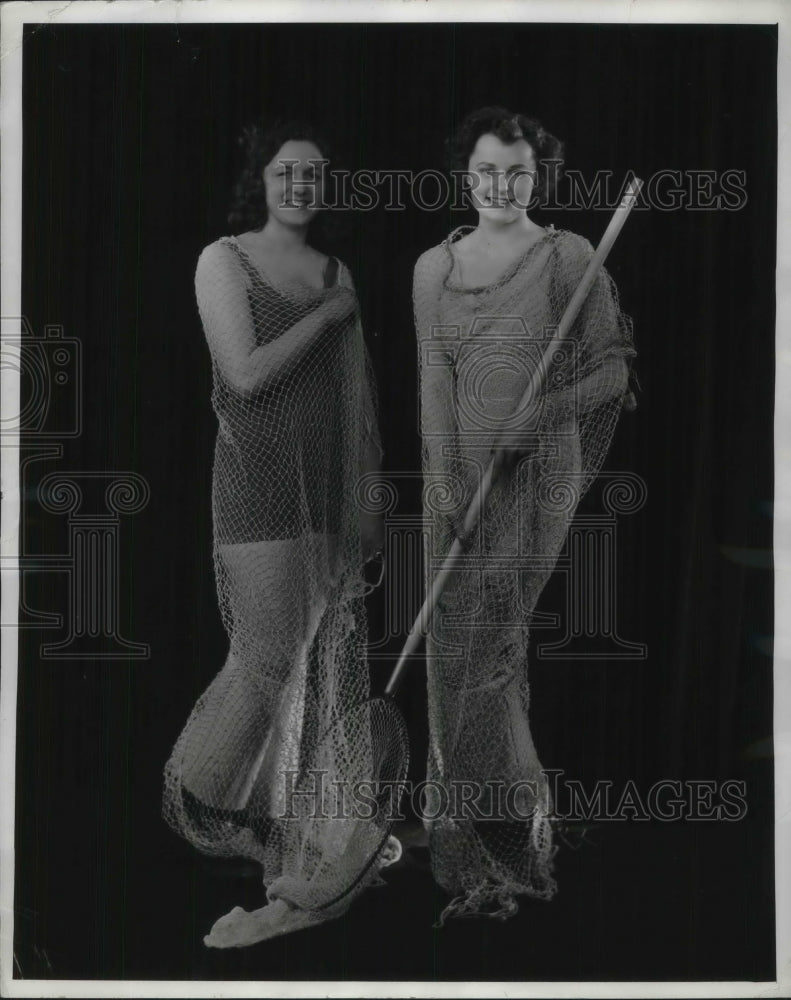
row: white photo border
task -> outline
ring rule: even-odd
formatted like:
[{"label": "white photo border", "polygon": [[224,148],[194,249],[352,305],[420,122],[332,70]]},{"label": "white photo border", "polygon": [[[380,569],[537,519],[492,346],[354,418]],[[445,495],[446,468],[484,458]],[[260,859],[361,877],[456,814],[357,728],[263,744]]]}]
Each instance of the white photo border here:
[{"label": "white photo border", "polygon": [[[778,235],[777,239],[774,552],[775,578],[774,703],[776,926],[777,981],[773,982],[473,982],[224,982],[32,980],[15,979],[13,958],[15,731],[18,632],[11,626],[0,630],[2,669],[0,698],[0,993],[10,997],[315,997],[467,997],[784,997],[791,991],[791,675],[791,628],[783,614],[791,605],[791,141],[791,6],[781,0],[491,0],[486,3],[464,0],[167,0],[118,0],[108,3],[16,2],[3,4],[0,14],[0,131],[1,145],[0,316],[21,316],[22,38],[25,24],[207,23],[504,22],[672,24],[778,24]],[[2,555],[7,569],[2,578],[2,621],[15,618],[20,594],[14,560],[18,554],[19,500],[19,442],[4,436],[2,454]],[[20,403],[19,372],[4,365],[0,374],[2,419],[18,416]],[[14,334],[4,323],[3,338]]]}]

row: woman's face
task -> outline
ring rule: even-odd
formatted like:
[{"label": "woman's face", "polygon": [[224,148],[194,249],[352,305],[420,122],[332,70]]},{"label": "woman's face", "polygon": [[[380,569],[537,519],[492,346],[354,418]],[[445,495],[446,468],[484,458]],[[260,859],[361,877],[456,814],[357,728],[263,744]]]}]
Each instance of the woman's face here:
[{"label": "woman's face", "polygon": [[506,144],[492,134],[484,134],[478,140],[469,159],[468,174],[472,203],[479,215],[495,223],[507,223],[524,214],[529,206],[534,187],[536,164],[534,153],[528,142],[522,139]]},{"label": "woman's face", "polygon": [[322,153],[315,144],[307,140],[289,140],[284,143],[264,170],[264,179],[266,187],[266,198],[268,213],[287,225],[298,226],[307,225],[319,210],[322,203],[323,163]]}]

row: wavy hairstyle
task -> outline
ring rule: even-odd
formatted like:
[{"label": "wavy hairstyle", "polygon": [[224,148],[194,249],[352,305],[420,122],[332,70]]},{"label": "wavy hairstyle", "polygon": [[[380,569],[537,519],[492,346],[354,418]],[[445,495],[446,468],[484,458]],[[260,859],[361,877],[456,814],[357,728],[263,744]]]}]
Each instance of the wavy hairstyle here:
[{"label": "wavy hairstyle", "polygon": [[[329,161],[331,157],[330,148],[323,133],[312,125],[300,119],[280,119],[268,124],[262,120],[258,120],[244,127],[237,143],[243,149],[244,165],[233,189],[228,223],[235,232],[262,228],[267,220],[266,189],[262,173],[280,148],[289,140],[300,140],[312,142],[320,151],[323,159]],[[325,172],[330,176],[325,163]]]},{"label": "wavy hairstyle", "polygon": [[469,165],[469,159],[480,136],[491,134],[507,145],[523,139],[529,144],[535,156],[537,174],[535,192],[539,204],[546,203],[560,175],[563,162],[564,146],[560,140],[545,130],[537,120],[499,106],[491,106],[481,108],[468,114],[448,143],[452,171],[467,172]]}]

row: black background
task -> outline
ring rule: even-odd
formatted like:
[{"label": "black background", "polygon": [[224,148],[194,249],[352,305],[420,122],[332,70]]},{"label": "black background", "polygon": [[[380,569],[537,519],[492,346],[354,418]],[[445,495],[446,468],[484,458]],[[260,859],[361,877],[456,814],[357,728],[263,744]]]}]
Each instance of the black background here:
[{"label": "black background", "polygon": [[[29,26],[24,45],[23,310],[34,332],[56,323],[83,343],[82,434],[63,443],[63,457],[29,466],[23,528],[25,553],[65,551],[67,523],[36,504],[35,484],[48,471],[136,471],[151,485],[150,504],[121,523],[121,635],[151,645],[149,661],[43,660],[40,644],[63,637],[57,629],[20,632],[15,974],[26,978],[471,979],[774,979],[774,898],[771,733],[771,589],[776,171],[776,28],[768,26],[351,25]],[[591,179],[596,169],[647,177],[661,169],[745,170],[748,201],[740,211],[634,211],[609,261],[625,309],[634,318],[641,392],[637,413],[623,416],[606,466],[643,476],[649,502],[618,522],[618,628],[624,638],[648,644],[647,661],[532,661],[532,727],[543,764],[585,781],[634,782],[643,792],[657,779],[744,780],[748,815],[738,822],[600,823],[576,849],[558,855],[559,895],[551,904],[527,901],[511,923],[468,921],[431,929],[445,899],[424,874],[404,867],[336,924],[239,953],[208,953],[200,942],[215,918],[233,904],[261,905],[261,883],[203,859],[169,832],[159,815],[162,766],[196,698],[224,662],[226,643],[217,612],[211,561],[210,476],[215,424],[209,403],[210,363],[194,305],[193,272],[199,249],[225,232],[228,195],[239,163],[235,140],[241,125],[257,114],[291,112],[325,123],[346,168],[444,169],[443,140],[464,114],[483,103],[500,103],[537,116],[567,143],[567,165]],[[353,271],[378,378],[387,471],[418,470],[416,359],[409,284],[416,256],[469,216],[408,206],[403,212],[358,212],[332,247]],[[414,737],[414,777],[421,776],[425,743],[423,667],[415,665],[400,698]],[[68,601],[67,575],[30,573],[24,597],[32,609],[63,613]],[[605,212],[557,210],[535,218],[598,240],[609,218]],[[402,486],[400,512],[419,511],[418,485]],[[564,591],[553,580],[540,607],[554,611]],[[372,628],[381,627],[382,595],[372,602]],[[379,662],[374,680],[382,685],[388,664]]]}]

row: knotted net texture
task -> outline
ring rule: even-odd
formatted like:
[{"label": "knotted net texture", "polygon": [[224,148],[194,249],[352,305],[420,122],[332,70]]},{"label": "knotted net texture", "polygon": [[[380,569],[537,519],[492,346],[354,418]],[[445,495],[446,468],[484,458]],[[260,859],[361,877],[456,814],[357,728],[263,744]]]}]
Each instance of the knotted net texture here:
[{"label": "knotted net texture", "polygon": [[196,297],[213,365],[213,405],[219,424],[213,471],[214,564],[220,612],[231,643],[225,665],[194,707],[165,770],[164,815],[171,826],[203,852],[221,856],[244,856],[260,862],[269,900],[279,898],[306,910],[327,909],[376,879],[376,861],[388,838],[388,816],[380,801],[365,814],[354,808],[353,790],[361,783],[401,779],[406,766],[406,739],[400,717],[383,702],[369,700],[361,522],[354,485],[379,462],[374,393],[349,271],[331,258],[322,291],[266,275],[235,237],[220,239],[203,250],[196,271]]},{"label": "knotted net texture", "polygon": [[464,516],[489,462],[497,432],[505,429],[503,443],[523,455],[496,480],[480,524],[469,541],[463,568],[456,571],[437,608],[427,642],[429,725],[428,779],[443,791],[425,809],[435,878],[454,898],[441,917],[481,913],[504,918],[517,911],[516,895],[550,898],[557,888],[553,877],[552,797],[531,736],[527,672],[529,629],[536,604],[560,553],[577,504],[598,471],[608,449],[628,383],[628,359],[634,354],[630,322],[619,309],[616,289],[608,274],[602,270],[563,346],[556,352],[542,396],[516,414],[517,406],[594,251],[588,242],[572,233],[549,229],[493,285],[467,287],[455,244],[464,234],[465,226],[421,256],[415,268],[414,303],[420,360],[427,582],[433,578],[462,528]]}]

